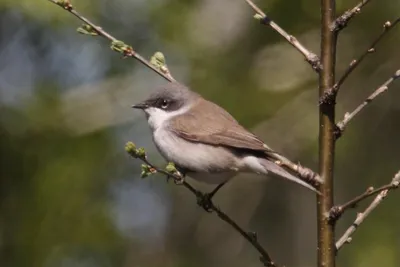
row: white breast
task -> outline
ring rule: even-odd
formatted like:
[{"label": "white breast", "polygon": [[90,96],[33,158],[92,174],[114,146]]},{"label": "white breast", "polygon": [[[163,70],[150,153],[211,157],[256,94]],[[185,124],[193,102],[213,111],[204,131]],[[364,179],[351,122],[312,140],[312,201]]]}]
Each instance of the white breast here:
[{"label": "white breast", "polygon": [[161,127],[153,132],[153,138],[156,145],[162,155],[169,161],[171,161],[184,168],[198,172],[224,172],[231,171],[236,164],[235,158],[230,151],[225,148],[187,141],[179,137],[165,127]]},{"label": "white breast", "polygon": [[146,111],[149,124],[153,132],[153,139],[155,144],[159,151],[166,160],[173,162],[179,166],[192,172],[187,174],[191,177],[208,183],[219,183],[226,180],[234,175],[239,170],[238,166],[240,163],[228,149],[221,147],[186,141],[175,134],[168,129],[168,122],[172,117],[177,116],[187,111],[188,107],[186,108],[172,112],[166,112],[160,109],[154,108],[148,108]]}]

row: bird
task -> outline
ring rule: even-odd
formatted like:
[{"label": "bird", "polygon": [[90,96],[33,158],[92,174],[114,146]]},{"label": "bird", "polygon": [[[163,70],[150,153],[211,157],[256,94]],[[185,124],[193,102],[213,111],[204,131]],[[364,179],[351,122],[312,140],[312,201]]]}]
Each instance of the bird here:
[{"label": "bird", "polygon": [[210,200],[218,190],[232,178],[239,173],[255,173],[264,176],[271,173],[307,188],[318,193],[316,188],[290,173],[273,159],[276,152],[268,146],[258,137],[243,127],[233,116],[220,106],[204,98],[184,85],[177,82],[171,82],[157,88],[147,99],[131,107],[142,110],[145,114],[152,133],[153,142],[160,153],[167,161],[173,162],[181,173],[201,182],[218,185],[208,196]]}]

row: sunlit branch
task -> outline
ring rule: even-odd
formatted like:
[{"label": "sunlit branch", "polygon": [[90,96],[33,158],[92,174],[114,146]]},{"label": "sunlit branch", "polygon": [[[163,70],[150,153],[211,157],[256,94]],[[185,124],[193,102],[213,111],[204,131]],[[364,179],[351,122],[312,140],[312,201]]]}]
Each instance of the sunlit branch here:
[{"label": "sunlit branch", "polygon": [[78,32],[90,35],[98,35],[103,37],[111,41],[111,49],[121,54],[125,57],[131,57],[137,60],[141,63],[155,72],[165,79],[171,82],[176,81],[171,75],[167,67],[161,68],[152,64],[147,60],[136,52],[132,47],[117,39],[107,32],[100,27],[96,25],[76,11],[69,0],[47,0],[61,7],[65,10],[72,14],[85,23],[82,27],[78,29]]}]

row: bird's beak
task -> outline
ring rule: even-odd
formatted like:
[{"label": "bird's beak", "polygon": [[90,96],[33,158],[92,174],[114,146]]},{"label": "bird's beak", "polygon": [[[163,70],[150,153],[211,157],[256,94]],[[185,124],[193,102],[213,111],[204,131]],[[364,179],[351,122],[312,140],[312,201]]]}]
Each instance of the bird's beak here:
[{"label": "bird's beak", "polygon": [[139,103],[134,105],[131,107],[137,109],[141,109],[143,110],[149,107],[148,104],[144,103]]}]

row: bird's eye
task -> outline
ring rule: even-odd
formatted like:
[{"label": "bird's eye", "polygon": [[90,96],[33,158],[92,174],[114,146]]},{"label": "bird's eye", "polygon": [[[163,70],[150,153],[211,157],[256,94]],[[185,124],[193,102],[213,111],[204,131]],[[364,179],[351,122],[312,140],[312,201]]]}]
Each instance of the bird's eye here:
[{"label": "bird's eye", "polygon": [[166,109],[167,108],[169,104],[168,100],[163,99],[161,102],[161,107],[162,109]]}]

